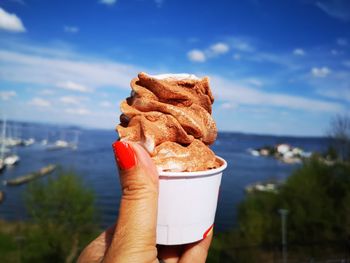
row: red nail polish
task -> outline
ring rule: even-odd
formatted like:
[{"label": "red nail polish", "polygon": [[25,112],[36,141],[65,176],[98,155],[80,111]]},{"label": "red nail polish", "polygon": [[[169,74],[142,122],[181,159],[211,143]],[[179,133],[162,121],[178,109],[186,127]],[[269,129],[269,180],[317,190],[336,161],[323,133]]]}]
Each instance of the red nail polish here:
[{"label": "red nail polish", "polygon": [[119,141],[117,141],[112,144],[116,161],[118,165],[121,170],[126,170],[132,168],[136,163],[136,159],[135,154],[132,148],[128,143]]},{"label": "red nail polish", "polygon": [[215,224],[212,225],[207,229],[203,235],[203,239],[207,237],[208,235],[212,233],[214,225]]}]

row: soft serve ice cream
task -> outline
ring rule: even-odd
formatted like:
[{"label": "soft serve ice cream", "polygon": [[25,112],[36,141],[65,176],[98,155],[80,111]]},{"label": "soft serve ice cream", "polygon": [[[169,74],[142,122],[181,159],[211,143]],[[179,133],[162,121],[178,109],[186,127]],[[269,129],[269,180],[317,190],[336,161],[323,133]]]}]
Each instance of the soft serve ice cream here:
[{"label": "soft serve ice cream", "polygon": [[209,85],[209,81],[207,77],[200,79],[193,75],[187,74],[165,74],[152,76],[145,73],[141,73],[131,81],[132,95],[121,103],[121,109],[120,124],[116,127],[121,140],[140,142],[148,151],[160,171],[185,172],[202,171],[219,167],[221,163],[208,146],[214,142],[217,136],[217,127],[211,115],[214,100]]},{"label": "soft serve ice cream", "polygon": [[223,171],[227,165],[226,161],[212,152],[209,147],[215,140],[217,136],[217,127],[211,115],[214,100],[209,85],[209,81],[207,77],[200,79],[193,75],[187,74],[166,74],[153,76],[145,73],[141,73],[131,81],[132,92],[130,96],[121,103],[121,110],[120,123],[117,127],[120,140],[133,141],[142,144],[147,149],[159,170],[159,184],[156,243],[163,245],[177,245],[191,243],[206,238],[213,226]]}]

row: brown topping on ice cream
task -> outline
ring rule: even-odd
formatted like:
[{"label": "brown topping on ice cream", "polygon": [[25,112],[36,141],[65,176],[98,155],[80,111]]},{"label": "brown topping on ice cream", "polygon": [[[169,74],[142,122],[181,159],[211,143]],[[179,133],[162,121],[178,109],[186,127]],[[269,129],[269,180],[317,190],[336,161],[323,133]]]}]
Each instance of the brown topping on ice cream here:
[{"label": "brown topping on ice cream", "polygon": [[121,140],[127,140],[139,142],[147,149],[156,163],[158,168],[164,171],[196,171],[205,170],[220,166],[217,162],[214,154],[207,145],[212,144],[215,140],[217,135],[217,131],[215,123],[211,116],[212,106],[214,99],[210,90],[208,78],[198,79],[192,76],[191,77],[171,75],[163,77],[151,76],[141,72],[136,79],[131,80],[132,95],[121,103],[121,108],[122,114],[120,118],[121,123],[116,127]]},{"label": "brown topping on ice cream", "polygon": [[173,142],[166,142],[156,147],[155,152],[153,159],[158,168],[164,171],[201,171],[213,168],[220,166],[219,160],[216,159],[213,153],[204,143],[199,140],[194,140],[191,144],[185,147]]}]

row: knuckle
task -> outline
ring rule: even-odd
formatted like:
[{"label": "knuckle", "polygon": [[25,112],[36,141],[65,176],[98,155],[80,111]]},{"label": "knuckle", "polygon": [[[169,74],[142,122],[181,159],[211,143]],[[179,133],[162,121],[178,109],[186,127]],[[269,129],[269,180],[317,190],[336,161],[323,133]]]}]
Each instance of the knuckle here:
[{"label": "knuckle", "polygon": [[149,175],[148,172],[141,169],[136,168],[125,171],[120,175],[121,181],[122,195],[123,199],[133,199],[131,200],[139,199],[143,199],[149,197],[153,197],[158,195],[158,185],[152,180],[152,176]]},{"label": "knuckle", "polygon": [[135,200],[137,200],[144,199],[157,194],[157,192],[154,186],[148,182],[132,179],[131,179],[124,181],[124,182],[122,186],[122,195],[124,199]]}]

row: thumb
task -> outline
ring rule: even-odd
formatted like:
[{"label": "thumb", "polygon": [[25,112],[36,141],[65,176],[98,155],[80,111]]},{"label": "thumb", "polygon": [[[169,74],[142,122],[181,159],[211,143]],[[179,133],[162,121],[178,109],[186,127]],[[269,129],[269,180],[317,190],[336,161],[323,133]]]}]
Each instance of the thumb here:
[{"label": "thumb", "polygon": [[135,143],[118,141],[113,144],[113,148],[115,156],[119,169],[120,180],[122,191],[119,214],[114,234],[111,245],[106,254],[105,262],[113,261],[121,262],[125,261],[130,262],[150,262],[155,261],[157,257],[156,242],[156,232],[158,197],[158,174],[155,166],[148,153],[139,145]]}]

